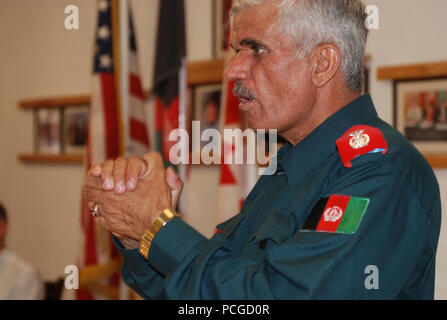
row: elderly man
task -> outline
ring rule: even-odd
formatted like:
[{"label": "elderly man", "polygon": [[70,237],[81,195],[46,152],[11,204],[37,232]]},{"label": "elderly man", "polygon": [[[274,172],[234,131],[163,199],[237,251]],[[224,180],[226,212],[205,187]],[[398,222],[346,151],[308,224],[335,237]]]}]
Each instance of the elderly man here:
[{"label": "elderly man", "polygon": [[119,159],[94,166],[86,181],[84,192],[98,221],[114,233],[116,243],[124,259],[122,271],[125,281],[146,298],[197,299],[433,299],[435,259],[440,226],[440,196],[437,182],[432,170],[418,151],[398,132],[378,118],[370,96],[360,96],[366,37],[364,6],[359,0],[238,0],[231,11],[231,45],[235,53],[224,74],[229,80],[237,80],[235,93],[252,129],[276,129],[288,143],[277,153],[277,172],[271,176],[262,176],[247,198],[240,213],[217,227],[219,232],[209,240],[181,220],[174,211],[182,184],[171,169],[165,171],[159,154],[149,153],[143,158]]}]

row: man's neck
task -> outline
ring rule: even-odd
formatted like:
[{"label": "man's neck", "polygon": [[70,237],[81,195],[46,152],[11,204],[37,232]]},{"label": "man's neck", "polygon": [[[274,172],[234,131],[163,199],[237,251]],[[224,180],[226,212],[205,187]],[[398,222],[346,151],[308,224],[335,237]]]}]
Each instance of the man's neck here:
[{"label": "man's neck", "polygon": [[335,90],[329,94],[325,94],[321,95],[316,99],[313,110],[315,110],[306,124],[304,124],[298,128],[293,128],[293,129],[281,136],[295,147],[298,144],[303,140],[324,122],[341,109],[357,99],[362,95],[360,93],[343,89],[345,90]]}]

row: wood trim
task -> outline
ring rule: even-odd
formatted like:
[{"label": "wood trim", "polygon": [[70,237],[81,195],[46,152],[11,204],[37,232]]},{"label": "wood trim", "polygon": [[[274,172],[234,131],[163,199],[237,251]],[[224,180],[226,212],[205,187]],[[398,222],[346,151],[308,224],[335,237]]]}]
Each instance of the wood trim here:
[{"label": "wood trim", "polygon": [[397,66],[381,67],[378,70],[378,74],[377,76],[378,80],[404,80],[425,79],[434,78],[447,77],[447,61],[443,61],[441,62],[427,63],[421,64],[417,64]]},{"label": "wood trim", "polygon": [[106,278],[112,275],[120,273],[121,264],[122,262],[121,258],[117,258],[105,264],[99,265],[87,266],[80,270],[79,278],[79,282],[80,286],[86,286],[90,283],[97,281],[99,279]]},{"label": "wood trim", "polygon": [[424,154],[425,157],[431,166],[435,169],[447,169],[447,154]]},{"label": "wood trim", "polygon": [[221,83],[223,78],[225,59],[216,59],[215,60],[211,60],[192,62],[188,64],[187,72],[188,82],[188,86],[193,86],[214,83]]},{"label": "wood trim", "polygon": [[56,163],[63,164],[83,164],[84,160],[84,154],[53,154],[55,155],[49,154],[18,154],[18,160],[22,162],[29,163],[39,163],[58,164]]},{"label": "wood trim", "polygon": [[73,96],[53,97],[33,99],[23,100],[19,102],[19,106],[24,109],[28,109],[41,108],[45,107],[46,108],[58,107],[70,105],[81,105],[85,104],[87,105],[91,103],[91,99],[90,95],[77,95]]}]

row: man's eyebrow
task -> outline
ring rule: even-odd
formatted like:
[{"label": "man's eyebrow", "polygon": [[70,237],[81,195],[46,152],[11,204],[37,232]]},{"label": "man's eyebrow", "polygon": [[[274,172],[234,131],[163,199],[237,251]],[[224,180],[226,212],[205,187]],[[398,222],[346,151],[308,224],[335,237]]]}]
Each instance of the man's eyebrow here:
[{"label": "man's eyebrow", "polygon": [[257,40],[250,38],[246,38],[242,40],[239,43],[240,46],[254,48],[262,47],[266,46]]}]

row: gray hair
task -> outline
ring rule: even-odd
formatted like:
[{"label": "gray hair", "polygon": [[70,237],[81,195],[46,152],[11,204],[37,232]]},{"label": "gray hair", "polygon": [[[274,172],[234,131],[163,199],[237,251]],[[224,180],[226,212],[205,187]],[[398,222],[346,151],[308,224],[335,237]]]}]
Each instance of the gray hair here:
[{"label": "gray hair", "polygon": [[[346,86],[351,90],[362,92],[363,68],[368,31],[365,25],[366,17],[365,6],[361,0],[277,0],[282,18],[279,26],[284,33],[291,36],[297,45],[297,57],[301,59],[308,55],[318,44],[332,42],[339,48],[342,57],[341,68],[344,74]],[[232,26],[236,15],[241,11],[249,7],[257,5],[267,0],[235,0],[230,15],[230,22]]]}]

